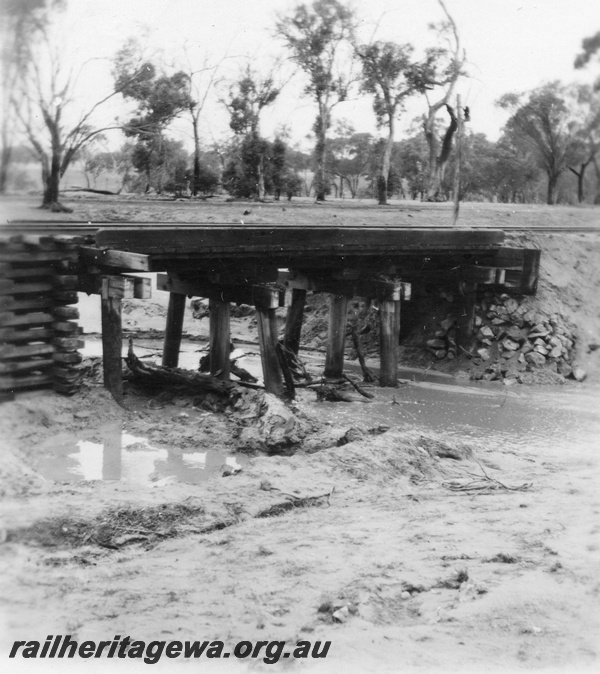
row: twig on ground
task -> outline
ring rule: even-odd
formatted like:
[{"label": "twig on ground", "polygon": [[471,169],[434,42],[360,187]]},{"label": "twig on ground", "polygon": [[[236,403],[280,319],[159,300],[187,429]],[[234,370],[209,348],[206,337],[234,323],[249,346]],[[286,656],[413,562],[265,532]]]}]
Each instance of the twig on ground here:
[{"label": "twig on ground", "polygon": [[353,381],[352,380],[348,375],[344,374],[343,378],[353,386],[355,390],[363,396],[369,399],[373,399],[375,396],[372,394],[366,391]]}]

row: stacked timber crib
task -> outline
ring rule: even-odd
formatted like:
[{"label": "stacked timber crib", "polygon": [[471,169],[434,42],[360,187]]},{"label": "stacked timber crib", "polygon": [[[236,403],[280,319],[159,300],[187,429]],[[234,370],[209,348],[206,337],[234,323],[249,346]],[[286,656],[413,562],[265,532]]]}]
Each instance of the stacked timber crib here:
[{"label": "stacked timber crib", "polygon": [[80,239],[47,236],[35,237],[17,235],[0,240],[0,399],[10,398],[17,391],[38,388],[52,388],[60,393],[73,394],[80,383],[81,375],[79,367],[82,357],[79,351],[83,346],[78,320],[79,314],[76,305],[78,300],[76,272]]}]

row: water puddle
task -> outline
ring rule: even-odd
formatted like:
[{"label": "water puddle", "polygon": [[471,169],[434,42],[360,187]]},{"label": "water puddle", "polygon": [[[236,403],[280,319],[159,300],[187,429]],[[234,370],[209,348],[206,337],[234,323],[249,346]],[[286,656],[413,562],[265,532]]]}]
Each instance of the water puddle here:
[{"label": "water puddle", "polygon": [[[537,447],[541,452],[555,450],[572,453],[589,446],[600,451],[600,388],[576,386],[554,387],[520,387],[508,389],[497,385],[463,385],[451,380],[446,383],[410,382],[368,404],[369,425],[404,425],[426,432],[430,430],[486,447],[500,446],[521,449]],[[354,406],[335,403],[321,403],[322,417],[338,425],[357,423]]]},{"label": "water puddle", "polygon": [[[600,453],[600,386],[591,384],[557,386],[505,387],[495,383],[465,381],[435,372],[401,368],[399,374],[402,379],[398,389],[378,392],[376,401],[368,404],[368,411],[360,410],[357,420],[356,406],[336,403],[319,403],[319,417],[338,426],[354,426],[361,417],[367,417],[370,425],[408,425],[423,431],[439,432],[486,447],[503,446],[518,450],[536,447],[542,451],[559,451],[574,454],[591,446]],[[160,478],[170,475],[162,465],[174,461],[155,454],[174,450],[137,447],[138,474],[161,471]],[[202,452],[195,459],[193,454],[178,458],[179,464],[189,466],[190,474],[195,471],[205,479],[212,469],[207,467],[211,460],[223,465],[225,457],[209,459],[209,453]],[[179,365],[195,370],[207,345],[183,340]],[[239,364],[261,379],[260,359],[257,346],[244,344]],[[163,342],[154,339],[139,339],[135,345],[137,355],[159,363]],[[317,376],[322,370],[324,357],[322,353],[304,352],[302,356],[310,370]],[[346,371],[357,380],[361,371],[355,362],[346,362]],[[124,444],[121,471],[126,474],[129,449]],[[100,343],[92,338],[86,348],[100,352]],[[371,362],[370,366],[377,371],[377,362]],[[84,479],[125,479],[117,477]],[[145,469],[149,462],[155,467]],[[142,477],[142,481],[155,478]]]},{"label": "water puddle", "polygon": [[95,431],[92,439],[80,439],[70,434],[62,434],[51,439],[42,445],[35,469],[47,479],[58,482],[112,480],[132,483],[160,485],[175,482],[198,484],[208,480],[211,476],[240,470],[246,461],[244,457],[229,455],[210,449],[200,450],[184,450],[180,448],[155,446],[147,438],[134,436],[123,431],[119,423]]}]

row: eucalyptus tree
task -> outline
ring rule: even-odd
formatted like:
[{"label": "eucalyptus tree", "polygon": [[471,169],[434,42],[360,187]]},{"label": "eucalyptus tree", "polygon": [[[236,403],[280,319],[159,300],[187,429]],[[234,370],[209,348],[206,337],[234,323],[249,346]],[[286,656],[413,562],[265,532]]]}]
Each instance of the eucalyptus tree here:
[{"label": "eucalyptus tree", "polygon": [[136,143],[133,153],[134,163],[138,171],[146,175],[146,191],[153,185],[159,192],[165,183],[172,180],[174,172],[181,172],[182,158],[182,147],[165,137],[166,128],[193,105],[190,94],[189,77],[184,71],[178,71],[170,75],[160,72],[155,64],[141,57],[139,48],[135,41],[130,40],[117,54],[114,65],[115,90],[121,93],[124,98],[134,101],[137,105],[134,116],[122,125],[125,136],[135,139]]},{"label": "eucalyptus tree", "polygon": [[[457,127],[456,116],[453,108],[450,104],[459,78],[465,74],[464,67],[466,60],[457,25],[442,0],[438,0],[447,20],[433,26],[437,31],[438,46],[427,49],[425,58],[421,65],[422,88],[427,102],[427,113],[424,119],[423,126],[429,152],[429,168],[426,199],[434,201],[441,198],[442,186],[445,171],[450,155],[453,136]],[[445,107],[450,117],[450,123],[442,138],[438,132],[438,113]]]},{"label": "eucalyptus tree", "polygon": [[1,78],[0,97],[1,101],[0,118],[0,195],[5,192],[9,168],[13,155],[14,146],[18,141],[17,113],[23,102],[23,90],[21,84],[30,66],[33,46],[48,18],[48,8],[46,0],[3,0],[0,4],[0,70]]},{"label": "eucalyptus tree", "polygon": [[591,164],[595,167],[597,182],[597,190],[600,194],[600,168],[598,160],[600,153],[600,90],[596,91],[590,85],[573,85],[571,93],[574,105],[573,118],[571,125],[571,129],[573,140],[569,160],[568,168],[577,178],[577,196],[580,203],[585,200],[584,187],[585,174],[587,167]]},{"label": "eucalyptus tree", "polygon": [[242,171],[251,177],[255,177],[256,191],[259,199],[264,199],[266,194],[265,175],[270,145],[260,134],[260,118],[264,109],[275,101],[280,94],[281,88],[275,81],[274,77],[270,75],[263,77],[248,64],[240,74],[236,82],[230,87],[227,99],[223,101],[230,113],[230,127],[236,136],[242,139],[241,153],[242,161]]},{"label": "eucalyptus tree", "polygon": [[378,203],[385,206],[387,200],[392,151],[395,138],[396,119],[404,107],[405,100],[414,93],[425,91],[426,82],[422,65],[414,62],[412,57],[414,49],[410,44],[396,44],[392,42],[377,41],[372,44],[357,46],[356,53],[362,65],[362,90],[374,96],[373,107],[379,126],[387,126],[388,132],[381,161],[377,183]]},{"label": "eucalyptus tree", "polygon": [[554,81],[528,92],[506,94],[496,103],[502,108],[512,113],[505,126],[505,133],[513,136],[516,142],[520,143],[530,150],[539,166],[547,175],[547,201],[549,205],[555,204],[559,177],[568,167],[569,160],[574,148],[574,139],[572,121],[567,101],[568,91],[560,82]]},{"label": "eucalyptus tree", "polygon": [[[68,58],[72,55],[68,38],[68,25],[61,22],[67,18],[64,12],[66,0],[48,0],[44,3],[26,0],[23,4],[35,6],[35,38],[28,43],[22,66],[18,68],[13,91],[18,104],[14,109],[19,129],[25,136],[33,154],[40,162],[42,171],[43,193],[42,207],[57,211],[68,210],[59,201],[60,182],[67,169],[78,155],[82,149],[107,130],[120,128],[119,123],[98,121],[103,106],[130,83],[126,80],[101,94],[94,103],[85,103],[81,95],[80,84],[84,77],[86,68],[91,66],[91,61],[82,62]],[[16,0],[16,6],[20,6],[20,0]]]},{"label": "eucalyptus tree", "polygon": [[283,40],[291,53],[291,59],[307,76],[308,82],[305,88],[305,94],[313,98],[317,104],[318,112],[314,125],[314,131],[316,136],[315,157],[316,168],[315,179],[315,193],[317,201],[324,201],[327,190],[327,154],[328,134],[331,124],[331,113],[335,105],[347,99],[349,88],[353,80],[349,63],[350,43],[354,36],[355,20],[353,11],[337,0],[315,0],[311,5],[304,4],[298,5],[290,16],[279,16],[276,25],[276,32]]}]

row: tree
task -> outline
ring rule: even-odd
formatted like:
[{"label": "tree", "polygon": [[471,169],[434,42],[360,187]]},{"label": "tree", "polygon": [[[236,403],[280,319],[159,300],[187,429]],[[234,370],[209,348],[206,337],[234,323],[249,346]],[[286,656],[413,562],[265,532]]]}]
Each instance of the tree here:
[{"label": "tree", "polygon": [[180,194],[186,189],[188,180],[188,170],[189,156],[182,143],[160,135],[152,137],[151,142],[138,142],[133,146],[132,157],[133,166],[140,176],[144,176],[144,191],[147,192],[153,188],[158,195],[164,192],[174,192]]},{"label": "tree", "polygon": [[362,64],[362,89],[366,92],[374,95],[374,110],[379,126],[387,125],[388,133],[383,152],[377,184],[378,203],[385,206],[387,200],[392,151],[395,134],[395,124],[397,116],[402,109],[405,99],[416,91],[424,92],[424,84],[422,68],[411,60],[413,49],[410,44],[398,45],[394,43],[378,41],[372,44],[358,47],[356,52]]},{"label": "tree", "polygon": [[83,173],[86,180],[86,185],[88,189],[96,189],[98,178],[104,173],[110,173],[114,171],[114,157],[112,152],[106,151],[93,151],[91,143],[81,150],[78,156]]},{"label": "tree", "polygon": [[298,5],[291,16],[278,18],[276,25],[277,34],[284,40],[292,55],[292,59],[308,77],[309,81],[305,88],[305,94],[313,97],[317,104],[318,112],[314,127],[316,136],[315,159],[316,164],[315,187],[316,199],[323,202],[327,189],[327,134],[331,124],[331,113],[334,106],[346,99],[351,81],[347,62],[343,62],[343,46],[352,38],[354,30],[354,14],[338,0],[315,0],[311,5]]},{"label": "tree", "polygon": [[375,144],[373,136],[368,133],[357,133],[350,127],[348,135],[341,135],[331,140],[329,165],[331,173],[340,179],[339,197],[343,197],[345,184],[349,187],[352,199],[357,196],[361,178],[368,174],[370,167],[376,163]]},{"label": "tree", "polygon": [[177,191],[181,190],[181,176],[177,177],[182,169],[182,145],[166,138],[165,132],[170,123],[192,106],[189,85],[189,77],[184,71],[178,71],[171,75],[159,72],[154,64],[140,57],[139,48],[135,41],[130,40],[117,54],[114,67],[115,88],[126,98],[136,101],[137,105],[136,115],[123,127],[126,136],[135,138],[137,142],[133,152],[133,162],[136,169],[146,176],[146,192],[152,187],[159,193],[169,185]]},{"label": "tree", "polygon": [[588,85],[575,85],[572,89],[572,96],[575,106],[571,130],[573,138],[569,159],[569,169],[577,178],[577,196],[579,203],[584,202],[584,181],[586,168],[592,163],[595,167],[598,185],[600,189],[600,168],[598,164],[597,157],[600,151],[600,94]]},{"label": "tree", "polygon": [[300,192],[302,182],[299,176],[292,168],[288,159],[288,148],[283,138],[277,135],[271,146],[271,177],[275,199],[279,200],[282,193],[286,193],[288,200]]},{"label": "tree", "polygon": [[419,198],[423,199],[427,189],[428,167],[428,145],[423,130],[412,137],[403,140],[398,143],[397,158],[397,166],[399,174],[408,182],[408,188],[411,198],[415,199]]},{"label": "tree", "polygon": [[223,172],[223,184],[229,193],[237,197],[248,198],[264,198],[267,191],[271,191],[272,187],[270,164],[271,144],[256,133],[251,133],[237,140],[236,147]]},{"label": "tree", "polygon": [[[423,122],[423,126],[429,151],[428,166],[427,199],[433,201],[441,199],[441,189],[446,166],[450,155],[453,136],[457,126],[457,120],[453,109],[449,104],[459,78],[464,74],[465,54],[461,46],[460,36],[456,24],[442,0],[438,0],[447,20],[433,27],[438,29],[438,39],[447,43],[445,47],[438,46],[427,50],[425,60],[421,65],[422,86],[426,98],[428,110]],[[450,117],[450,123],[442,139],[437,133],[437,116],[440,110],[445,107]],[[437,88],[442,91],[433,103],[428,92]]]},{"label": "tree", "polygon": [[266,154],[270,149],[270,144],[260,137],[260,117],[263,109],[275,101],[282,89],[276,85],[273,76],[261,77],[248,65],[240,75],[239,79],[231,86],[228,99],[224,102],[230,113],[230,126],[236,135],[245,137],[246,141],[242,145],[242,156],[244,160],[252,163],[243,169],[248,174],[255,174],[257,195],[260,200],[264,199],[266,194],[265,177],[265,164],[267,160]]},{"label": "tree", "polygon": [[492,175],[491,180],[494,185],[494,194],[499,201],[509,203],[524,203],[537,201],[538,186],[540,182],[541,171],[531,150],[520,141],[518,137],[509,132],[505,132],[496,144],[494,152],[495,160],[492,166]]},{"label": "tree", "polygon": [[512,134],[517,142],[521,142],[528,147],[540,168],[545,171],[548,179],[547,192],[547,203],[552,206],[556,201],[556,191],[559,178],[568,165],[569,154],[572,150],[573,141],[569,117],[569,110],[565,101],[567,94],[566,88],[558,82],[552,82],[526,93],[510,93],[503,96],[497,103],[500,107],[510,112],[511,116],[506,124],[505,129],[508,134]]},{"label": "tree", "polygon": [[[500,177],[497,172],[498,160],[498,152],[496,143],[489,141],[484,133],[466,133],[463,138],[461,146],[461,155],[460,198],[473,201],[480,200],[491,200],[498,197],[498,187],[501,182]],[[449,161],[447,174],[453,175],[456,168],[456,153]],[[445,180],[444,189],[447,193],[454,189],[453,181]]]},{"label": "tree", "polygon": [[[209,60],[205,56],[203,66],[195,71],[190,64],[185,71],[188,79],[188,102],[187,111],[191,121],[194,150],[193,155],[193,174],[191,180],[191,187],[192,195],[196,196],[200,193],[212,193],[219,181],[218,177],[210,167],[201,165],[201,157],[202,153],[200,141],[200,118],[209,95],[213,88],[222,61],[230,57],[225,57],[215,65],[209,65]],[[202,77],[208,73],[208,80],[203,84]],[[187,50],[184,51],[187,57]]]},{"label": "tree", "polygon": [[38,22],[39,27],[35,42],[28,51],[28,67],[19,71],[17,87],[22,103],[16,110],[18,120],[35,155],[41,164],[44,189],[42,207],[58,211],[67,210],[59,201],[60,182],[65,172],[80,150],[100,134],[110,129],[120,128],[115,123],[99,127],[94,120],[101,106],[118,94],[127,83],[123,81],[120,86],[108,92],[94,104],[82,109],[77,104],[77,83],[83,73],[66,66],[64,56],[66,50],[64,40],[67,31],[58,25],[61,12],[55,12],[52,22],[49,18],[49,10],[60,10],[65,4],[56,0],[40,9],[43,13]]},{"label": "tree", "polygon": [[287,148],[286,153],[286,160],[287,164],[299,183],[305,196],[308,197],[312,191],[314,173],[312,172],[313,160],[310,154],[301,151],[297,149],[293,149]]},{"label": "tree", "polygon": [[0,160],[0,194],[5,193],[9,167],[12,159],[17,130],[17,112],[22,103],[20,82],[25,76],[31,60],[31,50],[39,32],[46,22],[46,0],[4,0],[0,3],[1,81]]}]

